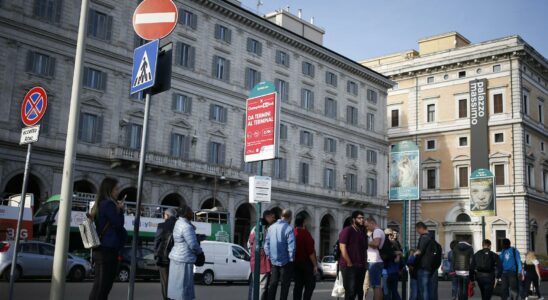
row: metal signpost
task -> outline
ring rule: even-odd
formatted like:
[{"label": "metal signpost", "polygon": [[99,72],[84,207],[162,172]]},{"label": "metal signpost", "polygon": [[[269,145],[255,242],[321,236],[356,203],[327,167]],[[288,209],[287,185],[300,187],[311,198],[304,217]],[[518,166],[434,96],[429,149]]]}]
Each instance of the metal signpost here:
[{"label": "metal signpost", "polygon": [[[279,134],[280,107],[275,86],[269,81],[264,81],[257,84],[250,92],[250,96],[246,101],[246,115],[245,138],[244,159],[245,163],[259,161],[259,175],[262,175],[263,161],[266,160],[274,159],[278,156]],[[254,201],[256,205],[255,250],[255,264],[253,272],[253,300],[259,300],[260,255],[260,248],[263,240],[261,224],[260,220],[262,211],[261,201],[270,200],[270,177],[255,176],[250,178],[249,186],[250,190],[250,202]]]},{"label": "metal signpost", "polygon": [[15,241],[9,277],[9,292],[8,299],[11,300],[13,298],[14,282],[17,276],[16,271],[17,261],[20,239],[20,235],[25,205],[27,184],[28,182],[32,144],[33,143],[38,141],[40,125],[32,126],[39,122],[45,114],[47,106],[47,95],[45,91],[42,87],[33,87],[25,96],[22,104],[21,113],[22,122],[28,127],[23,128],[21,134],[20,145],[27,145],[27,151],[24,172],[22,188],[19,204],[19,214],[15,234]]}]

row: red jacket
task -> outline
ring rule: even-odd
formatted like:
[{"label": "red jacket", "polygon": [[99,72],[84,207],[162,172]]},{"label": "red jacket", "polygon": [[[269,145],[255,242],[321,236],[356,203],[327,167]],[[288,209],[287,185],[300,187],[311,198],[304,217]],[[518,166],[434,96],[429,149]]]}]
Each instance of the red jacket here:
[{"label": "red jacket", "polygon": [[[271,269],[270,261],[266,255],[263,246],[265,245],[261,245],[260,250],[260,274],[262,274],[269,273]],[[249,239],[249,246],[251,257],[250,264],[250,268],[252,273],[254,272],[255,260],[255,229],[253,229],[250,234]]]},{"label": "red jacket", "polygon": [[294,228],[294,232],[296,243],[296,247],[295,262],[298,263],[303,262],[309,259],[310,255],[315,252],[314,245],[314,241],[310,233],[304,228]]}]

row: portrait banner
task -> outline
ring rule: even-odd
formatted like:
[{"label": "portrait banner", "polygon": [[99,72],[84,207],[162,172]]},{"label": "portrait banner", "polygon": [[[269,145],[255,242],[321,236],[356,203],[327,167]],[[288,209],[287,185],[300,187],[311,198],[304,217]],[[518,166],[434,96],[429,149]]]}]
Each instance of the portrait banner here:
[{"label": "portrait banner", "polygon": [[419,171],[420,159],[419,150],[415,142],[405,141],[394,145],[393,146],[390,153],[389,178],[389,200],[418,200],[420,196],[419,179]]},{"label": "portrait banner", "polygon": [[471,175],[469,184],[470,190],[470,210],[472,215],[477,216],[492,216],[496,215],[496,198],[495,179],[491,171],[487,169],[478,169],[473,171]]}]

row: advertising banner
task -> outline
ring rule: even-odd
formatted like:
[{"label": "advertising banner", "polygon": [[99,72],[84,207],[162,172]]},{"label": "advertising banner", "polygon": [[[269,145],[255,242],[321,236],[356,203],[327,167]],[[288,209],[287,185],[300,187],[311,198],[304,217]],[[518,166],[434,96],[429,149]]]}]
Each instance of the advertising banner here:
[{"label": "advertising banner", "polygon": [[496,215],[496,193],[494,177],[491,171],[487,169],[478,169],[473,171],[470,178],[470,210],[473,216],[492,216]]},{"label": "advertising banner", "polygon": [[413,142],[405,141],[394,145],[391,150],[390,155],[389,178],[389,200],[418,200],[420,196],[419,179],[419,172],[420,158],[418,146]]},{"label": "advertising banner", "polygon": [[250,93],[250,98],[246,100],[246,118],[244,158],[245,162],[250,162],[273,159],[278,156],[279,114],[280,110],[280,106],[277,99],[277,94],[274,86],[271,82],[265,81],[257,84]]},{"label": "advertising banner", "polygon": [[471,158],[471,169],[487,168],[489,167],[488,158],[488,144],[489,146],[488,129],[487,90],[487,79],[480,79],[469,82],[470,96],[470,122],[471,142],[470,146]]}]

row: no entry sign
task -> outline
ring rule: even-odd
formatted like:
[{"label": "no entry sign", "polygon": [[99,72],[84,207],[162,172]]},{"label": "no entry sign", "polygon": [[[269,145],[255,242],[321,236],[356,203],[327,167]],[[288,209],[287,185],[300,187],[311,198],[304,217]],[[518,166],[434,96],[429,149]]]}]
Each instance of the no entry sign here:
[{"label": "no entry sign", "polygon": [[41,87],[34,87],[28,92],[24,98],[22,105],[21,112],[21,118],[23,123],[27,126],[32,126],[38,123],[44,115],[47,107],[47,96],[45,90]]},{"label": "no entry sign", "polygon": [[154,40],[163,38],[170,34],[177,24],[178,16],[178,11],[176,5],[170,0],[144,0],[135,10],[133,17],[133,26],[136,33],[142,38],[146,40]]},{"label": "no entry sign", "polygon": [[245,141],[244,158],[245,162],[249,162],[273,159],[277,157],[278,153],[279,118],[280,106],[277,100],[277,94],[274,86],[271,82],[265,81],[256,85],[251,92],[250,97],[246,102],[246,120]]}]

